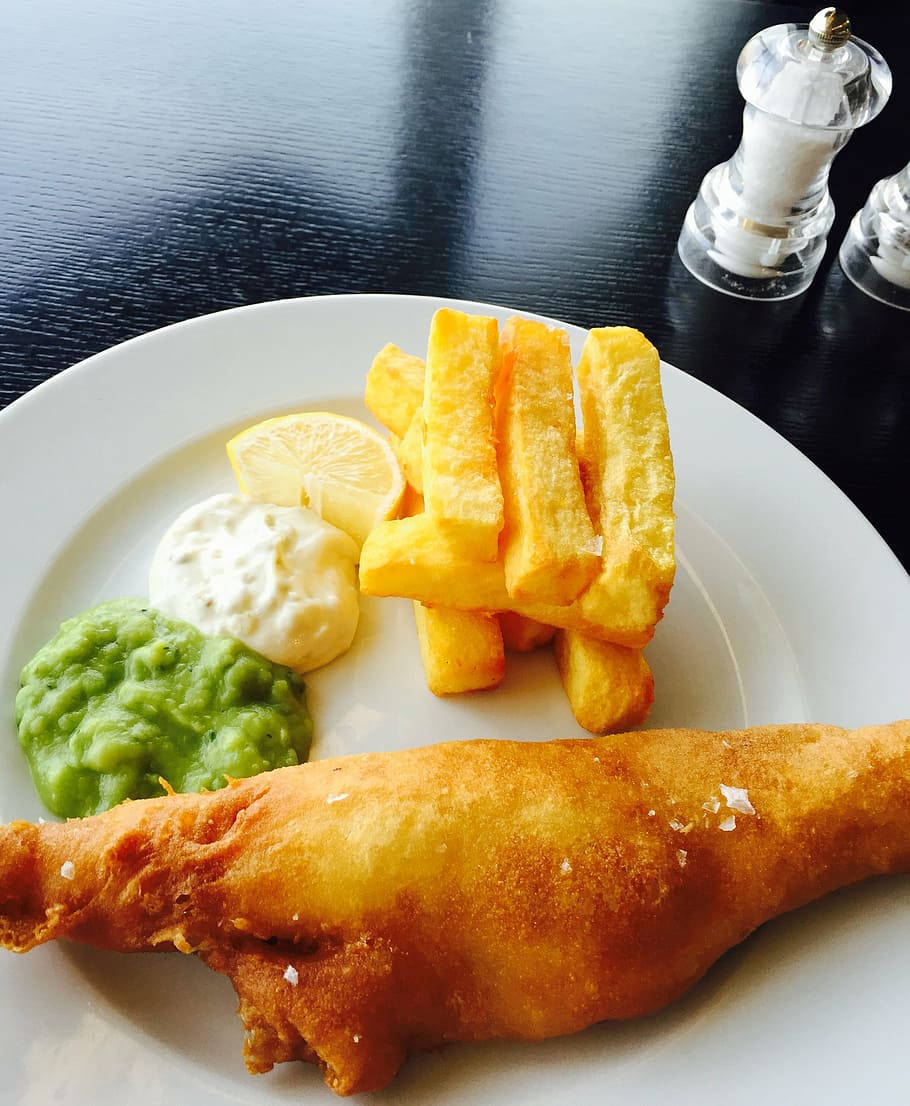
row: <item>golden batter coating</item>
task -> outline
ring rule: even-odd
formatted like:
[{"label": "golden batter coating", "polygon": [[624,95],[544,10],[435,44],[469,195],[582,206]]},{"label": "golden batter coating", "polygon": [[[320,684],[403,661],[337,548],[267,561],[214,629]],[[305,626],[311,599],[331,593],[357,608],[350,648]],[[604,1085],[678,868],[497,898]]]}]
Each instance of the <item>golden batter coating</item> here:
[{"label": "golden batter coating", "polygon": [[128,802],[93,819],[37,826],[20,822],[0,827],[0,944],[20,952],[58,936],[125,951],[174,946],[230,976],[239,995],[247,1065],[254,1073],[291,1058],[320,1063],[330,1088],[344,1095],[387,1085],[408,1053],[450,1041],[543,1037],[574,1032],[594,1022],[646,1014],[679,997],[724,952],[769,918],[870,875],[910,870],[910,721],[852,731],[817,725],[766,727],[726,733],[660,729],[604,739],[538,743],[474,741],[323,761],[264,774],[214,793]]}]

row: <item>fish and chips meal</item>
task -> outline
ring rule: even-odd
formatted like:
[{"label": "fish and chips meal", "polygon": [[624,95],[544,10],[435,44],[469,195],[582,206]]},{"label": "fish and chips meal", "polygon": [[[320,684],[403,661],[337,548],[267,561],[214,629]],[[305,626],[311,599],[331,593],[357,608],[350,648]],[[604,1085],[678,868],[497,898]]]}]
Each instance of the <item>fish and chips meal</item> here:
[{"label": "fish and chips meal", "polygon": [[[146,599],[112,599],[68,621],[23,670],[15,717],[40,797],[67,822],[0,824],[0,946],[21,953],[59,937],[120,952],[178,950],[230,978],[238,996],[246,1066],[254,1074],[295,1059],[318,1065],[329,1088],[344,1096],[385,1088],[409,1055],[456,1042],[541,1039],[654,1012],[686,993],[723,953],[770,919],[868,876],[910,871],[910,721],[851,730],[812,723],[734,731],[640,730],[654,699],[654,681],[644,653],[667,604],[674,578],[674,473],[656,349],[628,326],[592,329],[573,371],[567,332],[520,316],[505,321],[442,308],[432,318],[425,361],[390,344],[378,352],[366,378],[365,402],[390,435],[330,412],[299,412],[260,421],[226,443],[240,489],[185,508],[157,546]],[[411,599],[427,687],[440,697],[498,687],[507,656],[550,647],[570,708],[581,727],[601,737],[542,741],[469,740],[306,763],[312,729],[302,675],[346,652],[358,627],[360,592]]]},{"label": "fish and chips meal", "polygon": [[237,781],[220,791],[127,802],[93,818],[38,826],[22,822],[0,827],[0,945],[22,952],[61,936],[120,952],[177,948],[229,977],[238,995],[247,1068],[254,1074],[295,1058],[319,1065],[331,1090],[346,1095],[382,1088],[409,1054],[451,1043],[502,1038],[531,1040],[575,1032],[595,1022],[649,1014],[682,995],[724,952],[769,919],[864,877],[910,870],[910,721],[852,731],[817,725],[775,726],[723,733],[660,729],[607,738],[546,742],[468,741],[314,762]]}]

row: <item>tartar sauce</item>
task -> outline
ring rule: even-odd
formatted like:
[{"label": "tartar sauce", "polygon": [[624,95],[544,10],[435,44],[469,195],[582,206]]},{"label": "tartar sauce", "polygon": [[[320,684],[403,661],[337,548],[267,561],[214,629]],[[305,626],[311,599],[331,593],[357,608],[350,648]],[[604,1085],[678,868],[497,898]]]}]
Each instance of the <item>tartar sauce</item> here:
[{"label": "tartar sauce", "polygon": [[149,595],[151,606],[194,625],[205,634],[234,637],[272,661],[303,672],[322,666],[348,649],[357,628],[359,609],[354,567],[359,554],[353,539],[305,507],[274,507],[237,494],[218,494],[185,510],[174,522],[156,549],[150,570]]}]

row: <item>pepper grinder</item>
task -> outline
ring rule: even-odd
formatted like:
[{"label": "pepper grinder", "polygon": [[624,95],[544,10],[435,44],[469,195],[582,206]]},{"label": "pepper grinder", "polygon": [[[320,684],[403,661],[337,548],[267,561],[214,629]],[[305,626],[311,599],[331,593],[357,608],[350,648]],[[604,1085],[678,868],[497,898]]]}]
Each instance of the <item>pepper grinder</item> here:
[{"label": "pepper grinder", "polygon": [[865,205],[854,216],[840,249],[839,258],[842,269],[851,281],[870,296],[890,305],[910,310],[910,162],[898,174],[880,181],[873,187]]},{"label": "pepper grinder", "polygon": [[737,61],[737,83],[746,102],[741,143],[731,159],[710,169],[687,213],[678,242],[679,258],[695,277],[719,291],[749,299],[782,299],[797,295],[809,286],[821,262],[835,210],[827,186],[830,165],[856,128],[872,120],[884,106],[891,91],[891,72],[877,50],[851,34],[849,18],[835,8],[824,8],[806,24],[782,24],[763,30],[747,42]]}]

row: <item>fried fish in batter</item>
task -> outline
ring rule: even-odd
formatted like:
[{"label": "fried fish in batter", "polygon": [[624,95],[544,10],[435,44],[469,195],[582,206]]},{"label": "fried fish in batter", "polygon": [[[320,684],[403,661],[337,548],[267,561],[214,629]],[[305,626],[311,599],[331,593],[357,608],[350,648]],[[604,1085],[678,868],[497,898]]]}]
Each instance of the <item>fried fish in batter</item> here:
[{"label": "fried fish in batter", "polygon": [[348,1095],[387,1085],[408,1053],[449,1042],[504,1038],[534,1039],[573,1032],[598,1021],[644,1015],[679,997],[721,954],[765,921],[843,885],[877,874],[910,870],[910,721],[852,731],[817,725],[763,727],[737,732],[658,730],[611,739],[537,743],[472,741],[316,762],[233,783],[220,792],[130,802],[90,819],[37,826],[20,822],[0,827],[0,944],[20,952],[59,936],[123,951],[173,947],[196,954],[234,983],[246,1032],[246,1063],[253,1073],[294,1058],[318,1063],[333,1090]]}]

